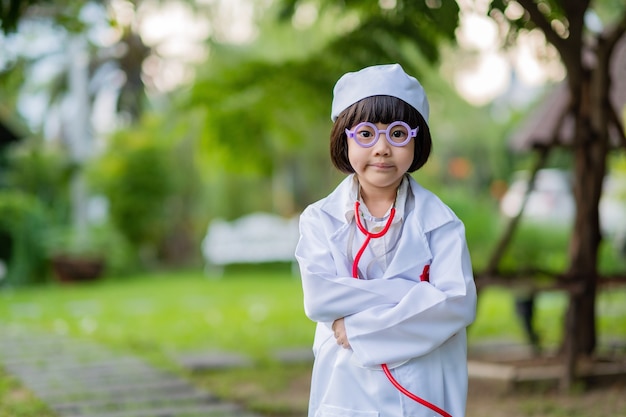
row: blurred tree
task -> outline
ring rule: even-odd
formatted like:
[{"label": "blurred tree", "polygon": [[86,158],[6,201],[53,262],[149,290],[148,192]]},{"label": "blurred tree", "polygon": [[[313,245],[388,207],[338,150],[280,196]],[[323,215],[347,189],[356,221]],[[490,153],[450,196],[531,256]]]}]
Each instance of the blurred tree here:
[{"label": "blurred tree", "polygon": [[[612,66],[621,64],[614,62],[618,43],[626,43],[626,6],[623,1],[613,0],[591,2],[587,0],[566,1],[548,0],[535,1],[531,0],[503,1],[492,1],[490,15],[508,30],[508,40],[513,42],[522,31],[537,30],[544,34],[546,41],[557,50],[566,71],[567,103],[559,116],[555,131],[547,134],[553,142],[542,146],[564,146],[570,148],[573,155],[574,193],[577,208],[569,252],[569,265],[564,276],[571,289],[570,300],[565,322],[565,336],[562,347],[567,359],[568,367],[562,381],[564,388],[568,388],[574,376],[576,359],[579,355],[592,355],[596,347],[595,303],[598,283],[598,251],[602,237],[599,222],[599,202],[607,169],[607,159],[613,147],[626,148],[626,141],[622,115],[624,103],[615,103],[610,96],[618,79],[612,79]],[[573,129],[564,142],[558,143],[563,124],[568,118],[572,121]],[[616,133],[619,143],[611,143],[610,136]]]},{"label": "blurred tree", "polygon": [[156,251],[165,234],[169,222],[165,221],[168,215],[167,200],[172,195],[173,183],[173,166],[168,157],[170,149],[161,141],[149,136],[146,130],[129,130],[117,132],[112,139],[112,145],[107,153],[96,165],[90,168],[95,182],[100,190],[108,197],[110,204],[109,208],[111,220],[130,242],[140,249],[140,253],[145,264],[153,264],[157,257]]},{"label": "blurred tree", "polygon": [[[35,1],[12,1],[11,6],[20,10],[18,17],[23,26],[21,32],[15,32],[18,21],[12,21],[13,14],[7,13],[1,16],[4,30],[10,32],[6,37],[6,55],[1,63],[0,76],[5,79],[15,78],[14,73],[29,74],[23,81],[22,89],[31,94],[44,94],[48,97],[47,112],[58,117],[58,113],[67,113],[67,96],[77,89],[87,88],[86,99],[73,97],[74,101],[85,100],[89,111],[104,89],[116,93],[116,110],[132,122],[138,118],[145,103],[144,85],[141,77],[143,62],[152,51],[142,41],[131,21],[119,18],[117,12],[104,1],[68,1],[54,2]],[[42,71],[40,67],[47,67],[48,71]],[[80,83],[87,83],[86,88]],[[48,43],[51,39],[58,41]]]},{"label": "blurred tree", "polygon": [[10,238],[10,242],[0,242],[0,260],[6,263],[7,270],[0,273],[0,286],[7,285],[12,286],[45,282],[46,274],[46,256],[42,236],[42,230],[46,223],[47,211],[36,197],[18,190],[10,190],[2,189],[0,193],[0,239]]},{"label": "blurred tree", "polygon": [[[204,109],[205,121],[203,144],[207,160],[220,161],[212,166],[230,166],[229,172],[253,172],[272,176],[274,210],[284,214],[291,214],[322,194],[308,192],[320,188],[320,174],[331,178],[335,173],[328,161],[326,144],[330,123],[328,104],[333,84],[342,73],[376,63],[400,62],[410,71],[418,74],[428,70],[428,64],[438,59],[438,44],[453,39],[458,20],[458,7],[455,2],[398,2],[397,6],[386,6],[385,2],[358,1],[339,3],[331,1],[308,2],[302,7],[288,0],[258,12],[259,37],[252,43],[237,45],[220,43],[214,38],[210,46],[211,58],[198,71],[198,79],[192,88],[188,106]],[[286,186],[296,198],[294,203],[280,193]]]},{"label": "blurred tree", "polygon": [[[184,265],[199,260],[199,239],[195,231],[199,229],[195,223],[198,205],[205,201],[200,197],[202,190],[194,159],[195,139],[184,124],[189,119],[181,118],[168,119],[146,113],[137,126],[114,133],[110,139],[110,144],[102,155],[91,163],[87,170],[89,185],[108,198],[110,220],[124,237],[136,249],[143,267],[152,267],[165,264],[174,265]],[[202,217],[202,228],[206,223],[206,217]]]},{"label": "blurred tree", "polygon": [[[64,9],[71,3],[83,5],[85,2],[60,1],[53,2],[49,0],[9,0],[0,3],[0,24],[4,33],[7,34],[17,31],[19,22],[26,18],[36,16],[52,16],[54,19],[63,24],[68,28],[78,29],[82,25],[74,14],[59,11]],[[54,2],[58,6],[62,6],[52,13],[48,13],[54,9],[48,8]]]},{"label": "blurred tree", "polygon": [[[122,119],[131,123],[140,117],[145,102],[144,87],[141,75],[143,62],[150,52],[128,22],[121,22],[106,2],[97,1],[59,2],[35,1],[12,1],[3,3],[1,18],[7,46],[23,44],[23,48],[6,48],[9,52],[3,60],[0,75],[5,79],[15,78],[10,74],[22,72],[26,74],[17,93],[19,97],[16,104],[34,131],[49,140],[41,142],[41,146],[47,146],[52,142],[59,142],[71,159],[74,167],[68,180],[71,192],[70,221],[75,229],[77,240],[87,240],[89,191],[84,181],[83,168],[96,154],[96,143],[101,140],[102,122],[104,116],[114,123]],[[113,117],[103,114],[101,104],[107,100],[106,96],[114,98]],[[42,108],[27,104],[33,97],[47,101]],[[104,34],[108,30],[108,42]],[[103,127],[110,131],[112,126]]]},{"label": "blurred tree", "polygon": [[[606,172],[606,159],[611,148],[609,130],[617,131],[621,142],[618,146],[626,146],[621,118],[623,109],[614,108],[610,96],[612,82],[610,68],[616,46],[626,32],[626,7],[621,0],[596,1],[593,8],[588,0],[563,1],[557,0],[495,0],[488,8],[491,15],[499,25],[508,29],[508,39],[512,44],[521,32],[538,29],[556,50],[565,68],[570,100],[560,121],[571,115],[575,121],[571,140],[575,177],[575,196],[578,208],[569,253],[569,266],[565,274],[567,284],[571,289],[562,348],[568,362],[568,370],[562,380],[565,388],[571,384],[576,356],[593,354],[596,345],[595,305],[598,277],[598,249],[601,239],[598,215],[598,205]],[[420,75],[422,69],[418,63],[436,61],[441,42],[453,40],[458,23],[458,5],[453,2],[431,1],[390,1],[354,0],[349,2],[282,0],[280,18],[293,24],[296,34],[304,24],[312,32],[321,32],[326,35],[325,42],[277,65],[267,61],[247,68],[250,72],[231,70],[231,78],[243,75],[238,81],[239,88],[235,102],[241,104],[241,112],[231,121],[244,120],[244,109],[252,101],[278,93],[285,101],[293,89],[291,82],[281,89],[289,74],[327,92],[341,73],[377,63],[394,61],[402,64],[410,71]],[[250,143],[242,125],[242,143],[228,143],[239,152],[243,150],[263,162],[264,141]],[[264,115],[251,115],[258,124],[251,130],[256,133],[262,130]],[[604,21],[599,28],[593,27],[594,17]],[[304,111],[307,104],[300,104],[300,109]]]}]

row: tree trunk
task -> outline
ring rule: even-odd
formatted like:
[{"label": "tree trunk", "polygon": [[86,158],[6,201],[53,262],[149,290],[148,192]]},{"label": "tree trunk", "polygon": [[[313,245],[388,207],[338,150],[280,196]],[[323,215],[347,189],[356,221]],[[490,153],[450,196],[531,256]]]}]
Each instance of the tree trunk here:
[{"label": "tree trunk", "polygon": [[604,158],[598,153],[595,144],[584,148],[580,148],[575,151],[574,189],[577,211],[569,251],[570,262],[567,274],[571,281],[570,302],[566,320],[567,330],[575,334],[575,346],[574,353],[591,354],[595,347],[595,301],[597,278],[597,260],[600,241],[599,213],[598,206],[604,172]]},{"label": "tree trunk", "polygon": [[[596,317],[595,310],[598,274],[598,251],[601,240],[599,213],[599,205],[606,168],[609,146],[607,125],[608,87],[610,82],[608,68],[601,64],[593,68],[583,79],[576,92],[574,103],[576,111],[576,128],[574,144],[574,195],[577,209],[573,231],[569,249],[569,266],[566,276],[570,278],[571,287],[569,303],[565,318],[565,329],[562,350],[565,358],[566,368],[562,381],[562,388],[569,389],[576,375],[576,359],[581,356],[590,356],[596,348]],[[571,91],[575,90],[570,86]]]}]

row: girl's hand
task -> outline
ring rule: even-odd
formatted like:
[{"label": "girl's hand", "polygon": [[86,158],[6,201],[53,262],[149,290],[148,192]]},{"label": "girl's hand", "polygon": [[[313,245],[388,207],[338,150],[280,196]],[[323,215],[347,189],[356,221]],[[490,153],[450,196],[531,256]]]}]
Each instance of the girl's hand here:
[{"label": "girl's hand", "polygon": [[332,327],[337,344],[341,346],[346,349],[350,349],[351,347],[348,340],[345,328],[344,318],[340,318],[333,322]]}]

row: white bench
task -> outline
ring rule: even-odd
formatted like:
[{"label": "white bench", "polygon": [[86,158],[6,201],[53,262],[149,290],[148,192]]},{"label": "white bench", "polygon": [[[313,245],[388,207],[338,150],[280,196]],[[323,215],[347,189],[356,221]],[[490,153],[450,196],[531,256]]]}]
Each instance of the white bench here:
[{"label": "white bench", "polygon": [[207,233],[202,242],[202,252],[206,262],[207,272],[221,275],[226,265],[235,264],[280,262],[289,262],[296,271],[296,261],[294,253],[299,237],[298,221],[299,217],[285,218],[273,214],[257,212],[245,216],[231,222],[220,219],[213,220],[208,227]]}]

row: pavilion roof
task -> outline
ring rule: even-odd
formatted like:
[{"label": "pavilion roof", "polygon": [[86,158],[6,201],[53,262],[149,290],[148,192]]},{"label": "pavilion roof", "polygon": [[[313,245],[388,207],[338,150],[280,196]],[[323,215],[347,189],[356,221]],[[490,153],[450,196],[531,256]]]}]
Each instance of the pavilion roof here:
[{"label": "pavilion roof", "polygon": [[[553,87],[551,91],[539,102],[519,128],[511,137],[509,143],[511,150],[519,152],[549,146],[554,143],[558,146],[566,147],[571,145],[574,132],[575,119],[571,113],[566,116],[558,130],[559,119],[564,113],[565,108],[569,102],[569,93],[566,82],[564,81]],[[610,71],[613,82],[610,93],[610,101],[618,113],[618,117],[623,116],[626,105],[626,36],[623,36],[616,46],[610,66]],[[609,138],[612,145],[616,147],[620,144],[620,134],[612,124],[609,130]]]}]

